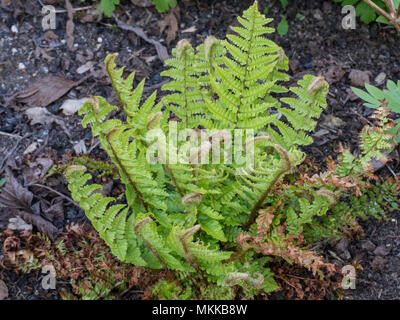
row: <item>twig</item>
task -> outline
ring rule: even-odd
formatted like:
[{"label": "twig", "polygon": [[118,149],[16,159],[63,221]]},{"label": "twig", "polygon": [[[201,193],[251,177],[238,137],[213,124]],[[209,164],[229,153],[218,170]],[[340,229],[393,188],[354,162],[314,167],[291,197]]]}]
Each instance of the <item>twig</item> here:
[{"label": "twig", "polygon": [[[91,6],[81,7],[77,8],[73,8],[73,10],[74,12],[78,11],[82,11],[90,9],[94,7],[93,5]],[[56,10],[53,12],[58,13],[67,13],[68,11],[64,9],[59,9],[61,10]],[[38,1],[42,7],[46,6],[46,4],[45,4],[40,0],[38,0]]]},{"label": "twig", "polygon": [[20,139],[22,138],[21,136],[14,134],[7,133],[2,131],[0,131],[0,135],[3,135],[9,137]]},{"label": "twig", "polygon": [[76,202],[67,196],[61,193],[54,189],[44,185],[40,184],[31,184],[28,186],[33,186],[46,189],[58,195],[72,204],[81,209],[82,209],[80,205]]},{"label": "twig", "polygon": [[394,177],[398,177],[397,176],[396,174],[388,164],[385,164],[386,167],[391,173]]},{"label": "twig", "polygon": [[141,28],[135,27],[127,24],[118,19],[116,15],[112,13],[112,16],[115,20],[117,22],[117,26],[122,29],[128,31],[134,32],[137,36],[141,38],[145,41],[155,46],[158,56],[162,62],[169,58],[169,55],[167,50],[165,46],[162,45],[159,41],[151,39],[147,36]]},{"label": "twig", "polygon": [[100,145],[100,141],[98,139],[95,144],[90,147],[87,153],[87,155],[88,155],[95,149]]},{"label": "twig", "polygon": [[393,14],[395,13],[395,9],[394,5],[393,0],[384,0],[385,3],[387,8],[388,8],[389,12],[389,14]]}]

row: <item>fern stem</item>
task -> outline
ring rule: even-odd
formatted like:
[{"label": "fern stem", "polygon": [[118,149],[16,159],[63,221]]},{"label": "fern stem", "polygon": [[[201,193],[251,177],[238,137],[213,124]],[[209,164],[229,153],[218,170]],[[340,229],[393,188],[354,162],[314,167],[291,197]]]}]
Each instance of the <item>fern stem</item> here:
[{"label": "fern stem", "polygon": [[278,173],[273,179],[266,191],[264,191],[264,192],[256,203],[253,207],[247,223],[245,224],[244,229],[247,230],[255,221],[259,210],[270,193],[272,189],[284,173],[285,171],[283,170],[278,172]]},{"label": "fern stem", "polygon": [[195,233],[200,230],[200,224],[196,225],[185,232],[179,237],[179,239],[183,247],[185,254],[185,259],[192,267],[198,271],[199,271],[199,268],[197,263],[194,259],[188,247],[186,242],[189,237]]},{"label": "fern stem", "polygon": [[166,271],[168,270],[168,268],[164,261],[162,260],[157,251],[147,240],[144,236],[142,236],[140,232],[140,228],[145,224],[149,223],[153,221],[150,217],[147,217],[135,223],[134,230],[136,234],[140,237],[148,248],[153,254],[156,258],[163,266]]},{"label": "fern stem", "polygon": [[185,118],[186,116],[185,123],[187,127],[188,125],[188,120],[189,122],[188,115],[188,105],[187,88],[187,55],[188,54],[184,53],[184,89],[185,107]]},{"label": "fern stem", "polygon": [[179,186],[177,181],[173,173],[173,172],[170,167],[166,164],[164,164],[164,168],[165,168],[172,181],[174,186],[176,187],[177,191],[182,198],[184,195],[180,187]]},{"label": "fern stem", "polygon": [[[243,79],[243,88],[241,93],[239,99],[238,109],[236,115],[236,121],[235,126],[239,121],[239,116],[243,98],[246,83],[249,72],[250,52],[252,48],[252,46],[254,35],[255,23],[255,19],[252,19],[251,36],[251,38],[249,42],[249,49],[248,49],[245,67],[246,70]],[[256,14],[257,6],[254,6],[254,14]]]},{"label": "fern stem", "polygon": [[254,205],[251,211],[248,221],[244,227],[245,231],[255,222],[259,210],[270,193],[272,189],[285,173],[292,169],[292,164],[288,152],[283,148],[275,143],[274,147],[276,151],[280,154],[281,158],[281,169],[276,173],[268,187],[264,192],[259,199]]},{"label": "fern stem", "polygon": [[143,197],[139,190],[138,190],[136,185],[127,172],[125,168],[120,160],[117,155],[117,153],[109,140],[109,136],[106,136],[105,139],[106,140],[111,151],[118,164],[119,167],[129,182],[129,183],[135,192],[138,197],[141,204],[146,211],[147,213],[148,209],[147,204],[144,202]]}]

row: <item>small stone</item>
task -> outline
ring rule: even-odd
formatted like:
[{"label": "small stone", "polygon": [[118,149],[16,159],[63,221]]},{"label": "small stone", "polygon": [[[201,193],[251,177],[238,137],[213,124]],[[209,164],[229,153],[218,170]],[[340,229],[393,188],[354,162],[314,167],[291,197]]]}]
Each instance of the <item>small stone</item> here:
[{"label": "small stone", "polygon": [[365,83],[370,83],[370,79],[371,73],[370,71],[363,71],[355,69],[352,69],[350,73],[349,74],[349,78],[351,82],[351,85],[357,87],[364,87],[365,85]]},{"label": "small stone", "polygon": [[18,33],[18,29],[16,25],[12,25],[11,27],[11,31],[14,33]]},{"label": "small stone", "polygon": [[377,247],[374,251],[373,253],[378,256],[385,256],[389,254],[390,252],[390,248],[388,248],[382,245],[382,246]]},{"label": "small stone", "polygon": [[351,255],[349,251],[348,252],[348,248],[350,244],[349,240],[345,238],[342,238],[337,244],[335,248],[336,250],[336,252],[339,256],[341,258],[344,260],[348,260],[351,259]]},{"label": "small stone", "polygon": [[368,251],[372,252],[376,248],[375,244],[373,244],[370,240],[366,240],[361,242],[361,248]]},{"label": "small stone", "polygon": [[313,14],[313,16],[316,20],[321,21],[323,20],[323,15],[320,9],[316,9]]},{"label": "small stone", "polygon": [[102,43],[103,41],[104,40],[100,37],[98,37],[97,42]]},{"label": "small stone", "polygon": [[374,81],[375,81],[375,84],[379,85],[383,84],[386,78],[386,74],[384,72],[380,72],[382,73],[379,73],[377,77],[376,77]]},{"label": "small stone", "polygon": [[388,261],[389,260],[387,260],[380,256],[376,256],[373,261],[372,260],[371,266],[374,271],[383,271]]},{"label": "small stone", "polygon": [[21,70],[25,70],[26,68],[26,66],[21,62],[20,64],[19,62],[18,69]]},{"label": "small stone", "polygon": [[11,51],[13,55],[17,53],[19,51],[15,48],[11,48],[13,49]]}]

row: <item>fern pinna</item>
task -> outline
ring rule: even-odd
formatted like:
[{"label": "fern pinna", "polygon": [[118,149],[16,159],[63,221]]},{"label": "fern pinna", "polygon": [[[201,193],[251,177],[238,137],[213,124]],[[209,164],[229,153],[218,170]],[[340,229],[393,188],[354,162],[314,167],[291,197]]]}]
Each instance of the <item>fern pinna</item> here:
[{"label": "fern pinna", "polygon": [[[121,106],[112,106],[103,97],[91,97],[79,111],[85,115],[82,122],[83,126],[91,125],[93,135],[99,137],[102,146],[117,169],[119,178],[126,188],[125,199],[101,196],[100,185],[87,183],[93,178],[82,165],[72,165],[65,171],[73,199],[80,203],[95,228],[120,260],[155,269],[176,269],[179,280],[187,285],[191,281],[207,281],[207,297],[235,297],[236,287],[241,286],[246,297],[275,290],[277,286],[267,265],[269,259],[259,254],[277,256],[304,266],[315,272],[320,266],[325,266],[315,254],[306,250],[301,244],[328,235],[334,227],[327,211],[338,204],[338,196],[341,192],[353,191],[351,182],[332,178],[340,175],[332,170],[324,176],[310,177],[300,176],[301,180],[295,184],[287,184],[298,176],[295,169],[306,159],[299,147],[313,143],[309,133],[314,130],[318,118],[326,106],[327,82],[321,77],[307,75],[288,91],[283,83],[290,78],[283,72],[288,70],[288,59],[281,48],[264,36],[275,30],[266,26],[271,22],[259,12],[257,1],[238,20],[241,26],[233,28],[234,34],[228,35],[224,42],[211,36],[195,50],[186,39],[181,41],[173,52],[174,57],[165,62],[169,69],[161,74],[172,79],[162,89],[165,94],[158,103],[155,92],[142,102],[144,80],[134,89],[134,73],[123,79],[123,68],[117,70],[115,62],[116,55],[108,55],[105,61],[107,71]],[[361,161],[370,162],[372,154],[368,153],[350,163],[344,160],[337,170],[349,170]],[[176,152],[187,147],[187,137],[194,146],[189,154]],[[247,152],[254,161],[237,161],[242,151]],[[112,118],[112,112],[121,111],[126,115],[124,121]],[[384,142],[371,149],[376,157]],[[369,141],[369,131],[361,137],[363,141]],[[217,155],[214,151],[214,143],[221,148]],[[349,225],[350,221],[344,219],[341,228]],[[268,212],[260,215],[260,209]],[[289,95],[279,99],[282,94]]]}]

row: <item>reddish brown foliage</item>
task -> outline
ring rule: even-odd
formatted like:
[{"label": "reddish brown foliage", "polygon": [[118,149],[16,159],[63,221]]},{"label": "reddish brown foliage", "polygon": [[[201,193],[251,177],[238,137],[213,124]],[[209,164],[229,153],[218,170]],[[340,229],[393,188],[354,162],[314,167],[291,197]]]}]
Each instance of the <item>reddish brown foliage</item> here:
[{"label": "reddish brown foliage", "polygon": [[8,229],[2,234],[4,258],[0,262],[0,267],[23,272],[22,266],[33,259],[38,262],[38,267],[48,264],[53,264],[58,278],[69,281],[72,286],[73,293],[77,295],[80,289],[85,293],[93,289],[97,283],[101,282],[106,288],[113,289],[118,283],[124,283],[127,287],[124,293],[134,287],[145,288],[141,298],[150,298],[152,284],[162,278],[172,278],[174,274],[167,272],[152,272],[148,269],[123,263],[112,255],[108,247],[92,227],[85,228],[79,225],[72,225],[67,228],[67,232],[61,234],[56,243],[52,244],[48,241],[28,231],[18,233]]}]

